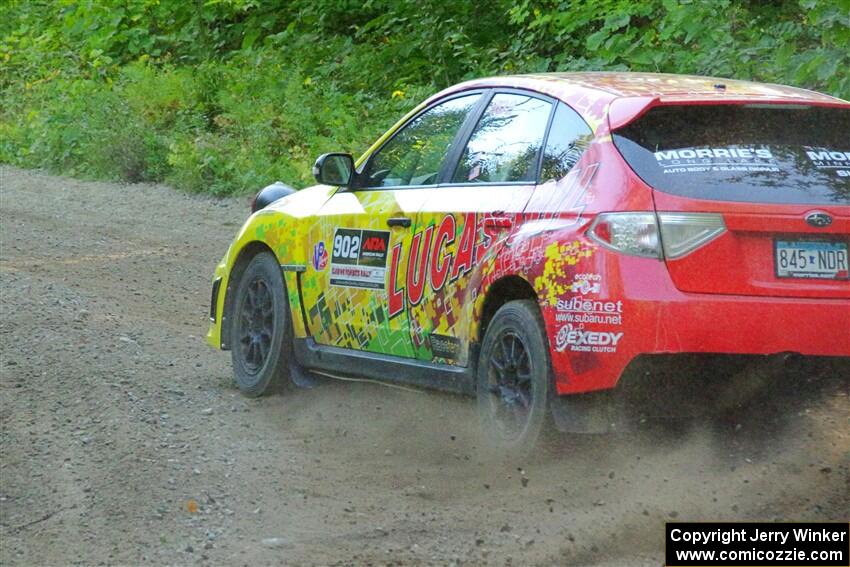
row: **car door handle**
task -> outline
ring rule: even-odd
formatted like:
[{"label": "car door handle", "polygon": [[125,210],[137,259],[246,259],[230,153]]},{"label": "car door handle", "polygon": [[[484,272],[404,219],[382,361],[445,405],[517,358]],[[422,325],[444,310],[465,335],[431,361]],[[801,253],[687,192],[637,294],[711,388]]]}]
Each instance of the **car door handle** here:
[{"label": "car door handle", "polygon": [[387,225],[391,227],[403,227],[407,228],[411,226],[412,223],[410,218],[406,217],[392,217],[387,220]]},{"label": "car door handle", "polygon": [[512,219],[508,217],[497,216],[485,217],[484,223],[485,227],[489,228],[508,229],[512,227]]}]

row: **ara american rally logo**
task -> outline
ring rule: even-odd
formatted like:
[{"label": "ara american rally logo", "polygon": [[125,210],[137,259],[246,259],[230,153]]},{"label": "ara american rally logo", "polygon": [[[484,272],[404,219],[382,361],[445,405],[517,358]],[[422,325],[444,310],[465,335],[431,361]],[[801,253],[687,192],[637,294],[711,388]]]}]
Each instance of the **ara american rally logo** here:
[{"label": "ara american rally logo", "polygon": [[312,265],[316,271],[323,271],[327,267],[329,254],[323,241],[321,241],[314,246],[312,260]]}]

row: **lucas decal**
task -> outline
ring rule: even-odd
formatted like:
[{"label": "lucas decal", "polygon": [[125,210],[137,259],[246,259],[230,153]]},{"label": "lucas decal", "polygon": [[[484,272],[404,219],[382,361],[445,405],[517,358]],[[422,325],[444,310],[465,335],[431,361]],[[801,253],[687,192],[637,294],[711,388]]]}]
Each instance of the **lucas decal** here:
[{"label": "lucas decal", "polygon": [[385,289],[387,253],[390,235],[389,231],[382,231],[351,229],[336,229],[334,236],[331,263],[330,285],[334,286],[371,289]]},{"label": "lucas decal", "polygon": [[[473,213],[466,213],[459,227],[454,215],[446,215],[437,223],[430,225],[414,234],[406,251],[400,243],[394,246],[391,254],[388,289],[389,317],[395,317],[404,311],[406,305],[417,306],[426,294],[426,288],[436,292],[440,291],[447,283],[454,282],[470,272],[491,245],[497,229],[479,228],[479,218]],[[399,269],[404,254],[407,255],[406,274]]]}]

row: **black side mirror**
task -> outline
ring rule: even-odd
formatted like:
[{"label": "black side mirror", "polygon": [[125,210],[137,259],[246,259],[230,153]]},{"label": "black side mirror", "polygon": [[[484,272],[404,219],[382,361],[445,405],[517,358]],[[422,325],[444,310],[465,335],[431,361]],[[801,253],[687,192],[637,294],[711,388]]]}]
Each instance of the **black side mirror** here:
[{"label": "black side mirror", "polygon": [[352,156],[346,153],[327,153],[322,155],[316,160],[312,172],[319,184],[349,187],[354,177],[354,162]]}]

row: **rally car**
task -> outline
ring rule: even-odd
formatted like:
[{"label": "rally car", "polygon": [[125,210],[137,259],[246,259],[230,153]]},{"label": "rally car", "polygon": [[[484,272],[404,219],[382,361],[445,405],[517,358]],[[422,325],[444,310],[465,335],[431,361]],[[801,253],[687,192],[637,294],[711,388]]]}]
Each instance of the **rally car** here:
[{"label": "rally car", "polygon": [[848,277],[848,241],[850,237],[850,102],[802,89],[706,77],[629,73],[563,73],[489,78],[467,82],[442,91],[413,109],[356,161],[347,153],[322,154],[313,168],[318,185],[294,193],[275,185],[257,195],[254,209],[214,273],[208,342],[231,353],[236,384],[248,395],[261,395],[280,380],[316,372],[405,383],[476,395],[485,432],[506,448],[532,447],[552,415],[560,429],[596,430],[617,423],[618,394],[643,383],[649,398],[674,407],[672,382],[686,383],[701,406],[710,389],[699,368],[658,382],[645,368],[647,359],[693,361],[693,356],[769,355],[850,356],[850,281]]}]

